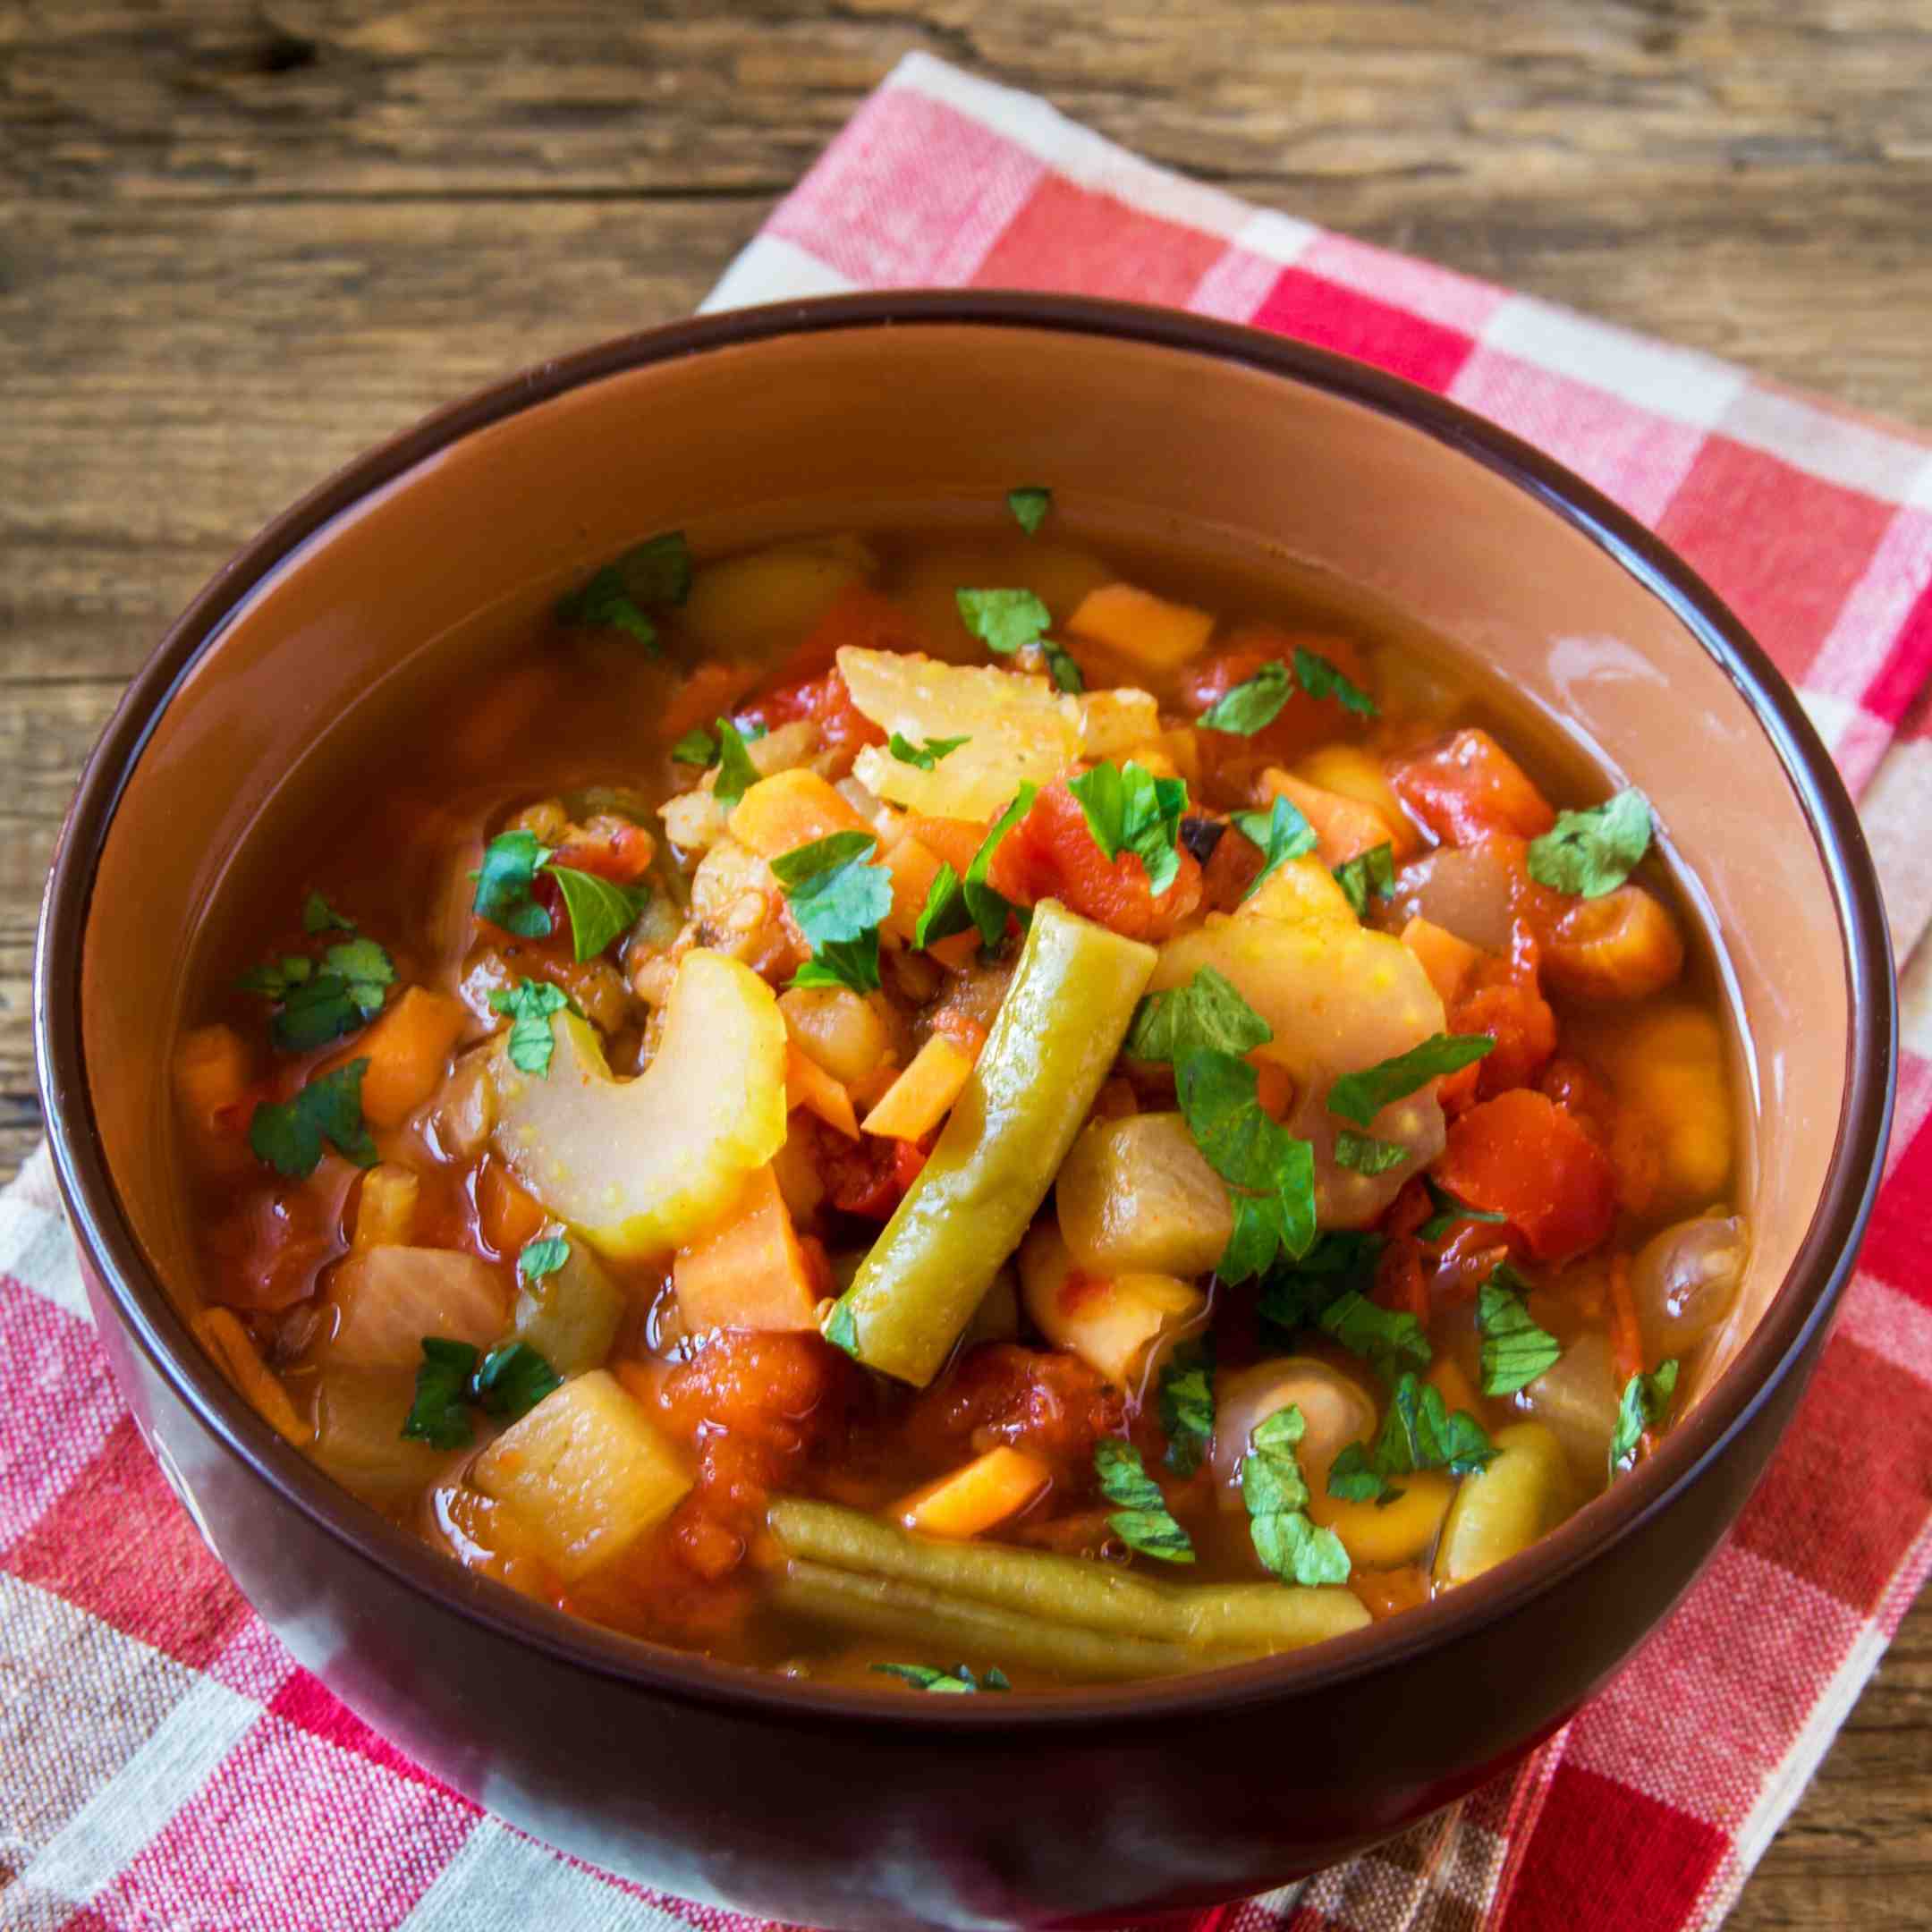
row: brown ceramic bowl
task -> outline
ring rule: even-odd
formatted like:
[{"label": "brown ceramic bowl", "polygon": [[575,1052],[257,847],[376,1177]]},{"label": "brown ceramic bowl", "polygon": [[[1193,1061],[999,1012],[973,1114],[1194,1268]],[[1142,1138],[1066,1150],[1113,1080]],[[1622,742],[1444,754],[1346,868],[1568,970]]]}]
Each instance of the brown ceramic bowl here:
[{"label": "brown ceramic bowl", "polygon": [[[1317,350],[1182,315],[1030,296],[899,294],[790,305],[684,323],[544,365],[445,411],[352,465],[262,533],[200,594],[133,683],[83,776],[49,884],[35,984],[41,1094],[102,1336],[147,1440],[224,1563],[303,1664],[411,1756],[508,1819],[588,1859],[692,1897],[823,1927],[1051,1925],[1215,1902],[1281,1883],[1394,1831],[1470,1789],[1560,1724],[1655,1626],[1692,1580],[1756,1482],[1808,1377],[1865,1222],[1890,1122],[1895,1001],[1880,894],[1850,803],[1790,689],[1711,592],[1629,517],[1536,452],[1430,394]],[[349,741],[378,681],[435,663],[437,640],[487,607],[513,616],[652,527],[771,528],[781,506],[1002,491],[1017,479],[1048,479],[1069,504],[1313,561],[1421,618],[1658,807],[1674,864],[1724,945],[1741,1032],[1756,1267],[1730,1360],[1654,1457],[1536,1547],[1428,1608],[1299,1655],[1155,1685],[1004,1699],[930,1699],[793,1682],[710,1664],[577,1623],[465,1572],[371,1514],[272,1434],[193,1343],[171,1294],[193,1280],[167,1148],[165,1048],[182,998],[187,932],[284,775],[320,741]]]}]

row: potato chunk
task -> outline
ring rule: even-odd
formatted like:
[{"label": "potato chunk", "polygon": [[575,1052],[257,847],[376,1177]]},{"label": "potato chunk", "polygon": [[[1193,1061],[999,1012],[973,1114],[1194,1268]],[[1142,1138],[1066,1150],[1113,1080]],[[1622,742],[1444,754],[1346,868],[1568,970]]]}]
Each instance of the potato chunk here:
[{"label": "potato chunk", "polygon": [[470,1253],[431,1248],[384,1244],[350,1254],[335,1270],[327,1288],[326,1305],[334,1313],[334,1326],[322,1347],[330,1364],[343,1368],[414,1368],[420,1359],[421,1339],[436,1335],[485,1347],[500,1337],[507,1318],[507,1298],[496,1272]]},{"label": "potato chunk", "polygon": [[606,1371],[598,1368],[555,1389],[478,1457],[470,1476],[477,1487],[503,1504],[538,1544],[547,1563],[565,1582],[572,1582],[616,1556],[665,1517],[692,1485],[692,1479],[642,1409]]},{"label": "potato chunk", "polygon": [[1082,1132],[1060,1169],[1055,1190],[1059,1228],[1078,1267],[1097,1274],[1152,1273],[1191,1278],[1215,1267],[1233,1230],[1228,1191],[1201,1155],[1179,1113],[1160,1113],[1092,1122]]},{"label": "potato chunk", "polygon": [[1207,1297],[1191,1284],[1168,1275],[1147,1273],[1099,1276],[1075,1269],[1057,1228],[1051,1221],[1037,1224],[1021,1248],[1019,1262],[1024,1300],[1030,1318],[1053,1345],[1069,1350],[1119,1387],[1135,1390],[1158,1344],[1197,1324],[1207,1309]]}]

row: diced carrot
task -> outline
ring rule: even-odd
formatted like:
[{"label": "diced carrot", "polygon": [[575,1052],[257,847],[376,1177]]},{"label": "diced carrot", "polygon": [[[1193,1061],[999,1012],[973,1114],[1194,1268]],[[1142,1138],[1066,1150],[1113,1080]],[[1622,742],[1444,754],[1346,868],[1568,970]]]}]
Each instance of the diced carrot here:
[{"label": "diced carrot", "polygon": [[787,1110],[803,1106],[836,1131],[852,1140],[859,1137],[860,1129],[852,1101],[845,1087],[796,1046],[788,1042],[786,1065]]},{"label": "diced carrot", "polygon": [[1600,1243],[1609,1233],[1616,1211],[1616,1179],[1610,1160],[1584,1128],[1545,1095],[1522,1087],[1471,1107],[1450,1125],[1444,1152],[1431,1170],[1439,1184],[1472,1207],[1504,1215],[1538,1261],[1563,1261]]},{"label": "diced carrot", "polygon": [[860,1123],[865,1132],[905,1140],[919,1140],[936,1128],[953,1106],[973,1071],[974,1061],[943,1033],[933,1032]]},{"label": "diced carrot", "polygon": [[1393,829],[1377,809],[1352,798],[1320,788],[1276,767],[1268,767],[1261,776],[1265,797],[1284,796],[1301,810],[1317,834],[1318,856],[1324,863],[1333,869],[1377,846],[1393,843]]},{"label": "diced carrot", "polygon": [[1443,928],[1418,915],[1410,919],[1400,936],[1402,944],[1415,955],[1446,1008],[1455,1003],[1481,957],[1479,950]]},{"label": "diced carrot", "polygon": [[1335,741],[1318,747],[1293,767],[1293,775],[1309,784],[1353,800],[1373,809],[1386,826],[1394,860],[1399,865],[1420,848],[1422,838],[1389,784],[1381,758],[1360,744]]},{"label": "diced carrot", "polygon": [[655,728],[664,741],[674,743],[694,728],[711,729],[717,716],[730,714],[736,699],[756,682],[758,674],[756,665],[726,663],[714,659],[699,665],[672,695]]},{"label": "diced carrot", "polygon": [[920,843],[942,862],[951,865],[956,876],[962,879],[987,835],[988,826],[968,820],[914,815],[908,818],[905,828],[908,837]]},{"label": "diced carrot", "polygon": [[1168,601],[1131,584],[1118,582],[1101,586],[1087,594],[1068,620],[1067,631],[1109,648],[1144,668],[1156,671],[1176,669],[1199,654],[1214,631],[1215,617],[1209,613]]},{"label": "diced carrot", "polygon": [[1459,845],[1472,843],[1490,833],[1503,832],[1530,840],[1552,829],[1555,814],[1532,781],[1487,732],[1474,727],[1462,730],[1393,765],[1388,776],[1398,797],[1437,837]]},{"label": "diced carrot", "polygon": [[282,1383],[265,1367],[246,1328],[233,1313],[225,1309],[208,1309],[194,1316],[192,1326],[203,1346],[215,1357],[258,1412],[287,1440],[298,1447],[307,1446],[312,1432],[300,1419]]},{"label": "diced carrot", "polygon": [[420,1185],[418,1174],[395,1162],[382,1162],[361,1176],[352,1241],[352,1249],[359,1251],[383,1245],[407,1245],[411,1241]]},{"label": "diced carrot", "polygon": [[950,971],[960,971],[970,965],[979,947],[979,937],[976,929],[970,929],[933,943],[926,950],[929,957]]},{"label": "diced carrot", "polygon": [[875,830],[832,785],[809,767],[800,767],[775,774],[749,787],[729,818],[732,836],[764,858],[772,859],[838,833],[857,831],[871,835]]},{"label": "diced carrot", "polygon": [[1008,1445],[991,1448],[970,1463],[919,1488],[896,1504],[891,1513],[908,1530],[931,1536],[961,1539],[972,1538],[1021,1513],[1049,1486],[1053,1474],[1046,1463]]},{"label": "diced carrot", "polygon": [[445,1076],[451,1051],[470,1021],[466,1008],[453,997],[411,986],[374,1022],[343,1059],[366,1056],[369,1063],[361,1082],[361,1110],[366,1120],[377,1127],[395,1127],[432,1096]]},{"label": "diced carrot", "polygon": [[893,904],[883,923],[887,931],[910,943],[916,933],[918,920],[937,877],[941,861],[924,843],[910,835],[902,835],[882,860],[893,882]]},{"label": "diced carrot", "polygon": [[672,1269],[679,1308],[688,1330],[729,1328],[772,1331],[815,1330],[818,1295],[816,1282],[771,1167],[767,1165],[752,1174],[736,1207],[721,1224],[705,1237],[678,1251]]},{"label": "diced carrot", "polygon": [[252,1076],[252,1059],[248,1048],[234,1030],[216,1023],[193,1030],[182,1036],[173,1059],[173,1085],[178,1106],[198,1135],[215,1135],[225,1125],[220,1116],[241,1103]]},{"label": "diced carrot", "polygon": [[539,1233],[547,1218],[545,1208],[512,1179],[498,1161],[491,1157],[480,1168],[476,1186],[479,1224],[484,1239],[500,1257],[514,1256]]}]

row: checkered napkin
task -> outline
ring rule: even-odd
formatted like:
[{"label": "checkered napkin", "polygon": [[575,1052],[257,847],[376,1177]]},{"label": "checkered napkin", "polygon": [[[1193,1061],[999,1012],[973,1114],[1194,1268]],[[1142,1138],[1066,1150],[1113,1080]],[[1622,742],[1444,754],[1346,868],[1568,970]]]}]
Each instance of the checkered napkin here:
[{"label": "checkered napkin", "polygon": [[[1932,803],[1926,685],[1932,665],[1932,442],[1756,381],[1740,370],[1318,229],[1159,171],[1023,97],[915,55],[892,75],[727,273],[708,308],[862,287],[974,284],[1134,296],[1287,333],[1382,365],[1496,420],[1569,463],[1679,547],[1738,612],[1797,687],[1863,807],[1905,962],[1906,1049],[1892,1165],[1858,1275],[1790,1437],[1725,1545],[1674,1616],[1614,1683],[1515,1773],[1390,1844],[1274,1895],[1201,1917],[1197,1932],[1500,1927],[1503,1932],[1664,1932],[1716,1924],[1822,1757],[1932,1563],[1932,847],[1919,831]],[[43,1149],[0,1208],[0,1928],[462,1932],[682,1928],[749,1932],[750,1921],[641,1891],[561,1858],[471,1805],[402,1758],[297,1668],[239,1597],[146,1456],[95,1344]]]}]

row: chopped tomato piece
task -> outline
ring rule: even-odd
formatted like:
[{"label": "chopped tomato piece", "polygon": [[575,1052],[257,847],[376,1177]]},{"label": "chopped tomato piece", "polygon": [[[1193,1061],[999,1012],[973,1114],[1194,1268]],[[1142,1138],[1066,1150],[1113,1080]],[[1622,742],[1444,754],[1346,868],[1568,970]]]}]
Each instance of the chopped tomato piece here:
[{"label": "chopped tomato piece", "polygon": [[1203,898],[1209,909],[1224,912],[1235,911],[1262,869],[1264,855],[1259,848],[1231,824],[1225,826],[1215,845],[1203,870]]},{"label": "chopped tomato piece", "polygon": [[1617,1208],[1615,1174],[1608,1157],[1579,1123],[1546,1095],[1521,1087],[1476,1106],[1450,1124],[1445,1150],[1432,1171],[1439,1184],[1470,1206],[1504,1215],[1536,1260],[1561,1262],[1599,1244],[1610,1232]]},{"label": "chopped tomato piece", "polygon": [[1476,1092],[1484,1099],[1533,1083],[1556,1048],[1556,1024],[1554,1013],[1531,983],[1527,985],[1510,978],[1487,978],[1487,969],[1479,969],[1478,982],[1449,1011],[1449,1030],[1457,1034],[1488,1033],[1496,1038],[1496,1048],[1466,1072],[1475,1075]]},{"label": "chopped tomato piece", "polygon": [[1109,860],[1096,842],[1081,805],[1063,783],[1043,789],[1029,812],[1003,839],[989,867],[989,882],[1008,899],[1025,906],[1053,896],[1082,916],[1128,937],[1156,942],[1167,936],[1199,907],[1202,875],[1198,861],[1184,849],[1178,852],[1179,871],[1165,893],[1156,895],[1139,854],[1123,852]]},{"label": "chopped tomato piece", "polygon": [[842,1212],[880,1222],[888,1219],[926,1162],[926,1151],[916,1142],[866,1135],[854,1143],[826,1135],[819,1138],[819,1165],[830,1203]]},{"label": "chopped tomato piece", "polygon": [[1072,1354],[987,1343],[963,1355],[953,1375],[919,1399],[911,1415],[911,1431],[926,1445],[936,1467],[958,1462],[962,1444],[977,1453],[1004,1442],[1056,1464],[1062,1473],[1089,1480],[1094,1444],[1104,1436],[1117,1433],[1124,1418],[1124,1398],[1093,1368]]},{"label": "chopped tomato piece", "polygon": [[767,728],[801,717],[817,724],[822,747],[834,756],[829,776],[842,776],[849,773],[859,750],[866,745],[885,744],[886,735],[856,708],[842,675],[835,669],[817,679],[780,688],[740,714],[742,718],[765,724]]},{"label": "chopped tomato piece", "polygon": [[314,1293],[318,1270],[342,1249],[339,1230],[341,1203],[316,1187],[291,1187],[246,1195],[231,1213],[210,1225],[206,1242],[214,1265],[209,1298],[231,1308],[261,1310],[284,1309]]},{"label": "chopped tomato piece", "polygon": [[656,850],[653,837],[640,826],[614,815],[598,815],[581,828],[583,836],[568,842],[553,854],[553,864],[583,871],[619,884],[632,884],[648,871]]},{"label": "chopped tomato piece", "polygon": [[[1198,716],[1272,660],[1283,663],[1292,675],[1297,648],[1322,656],[1358,686],[1368,682],[1359,646],[1343,637],[1326,633],[1288,631],[1264,624],[1246,624],[1233,631],[1224,646],[1199,661],[1185,673],[1182,692],[1184,708]],[[1352,720],[1334,699],[1313,698],[1297,682],[1292,695],[1274,720],[1250,737],[1208,730],[1201,733],[1201,750],[1209,763],[1233,759],[1244,763],[1284,764],[1331,740]]]},{"label": "chopped tomato piece", "polygon": [[1532,781],[1487,731],[1471,727],[1455,733],[1406,758],[1394,761],[1389,771],[1391,784],[1404,805],[1439,838],[1457,845],[1470,844],[1493,833],[1507,833],[1530,840],[1551,830],[1555,814]]}]

